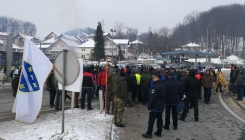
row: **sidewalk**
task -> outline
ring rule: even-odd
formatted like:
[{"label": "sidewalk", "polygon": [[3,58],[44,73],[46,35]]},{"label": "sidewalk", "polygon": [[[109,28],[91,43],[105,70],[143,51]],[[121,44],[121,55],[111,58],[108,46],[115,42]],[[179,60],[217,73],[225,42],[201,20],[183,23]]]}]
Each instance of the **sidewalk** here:
[{"label": "sidewalk", "polygon": [[241,101],[234,100],[238,98],[237,97],[236,95],[232,96],[230,95],[234,102],[244,111],[245,111],[245,100]]}]

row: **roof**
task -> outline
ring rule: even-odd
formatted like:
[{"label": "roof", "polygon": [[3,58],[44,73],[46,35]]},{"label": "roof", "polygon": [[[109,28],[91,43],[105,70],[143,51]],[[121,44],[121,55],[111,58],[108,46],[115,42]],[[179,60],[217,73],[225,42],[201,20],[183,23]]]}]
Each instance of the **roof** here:
[{"label": "roof", "polygon": [[122,44],[128,44],[129,40],[130,39],[113,39],[113,43],[114,41],[117,45]]},{"label": "roof", "polygon": [[89,40],[80,45],[79,47],[94,47],[95,45],[95,43],[93,39],[89,39]]},{"label": "roof", "polygon": [[58,38],[61,36],[63,36],[68,39],[72,40],[76,40],[74,41],[79,40],[75,37],[63,34],[61,34]]},{"label": "roof", "polygon": [[46,39],[49,35],[53,33],[58,36],[62,35],[60,34],[58,34],[54,32],[52,32],[48,34],[44,39]]},{"label": "roof", "polygon": [[55,42],[57,40],[54,38],[50,38],[52,39],[47,40],[41,43],[46,44],[51,44]]},{"label": "roof", "polygon": [[[41,48],[45,48],[43,49],[48,48],[52,45],[43,45],[42,43]],[[40,44],[38,45],[36,45],[36,47],[40,48]]]},{"label": "roof", "polygon": [[21,38],[26,38],[30,40],[34,38],[35,37],[25,35],[23,34],[19,34],[14,37],[15,38],[19,36],[23,37]]},{"label": "roof", "polygon": [[135,44],[142,44],[144,43],[138,40],[136,40],[130,43]]},{"label": "roof", "polygon": [[[18,46],[14,44],[12,46],[13,49],[23,49]],[[0,44],[3,44],[3,40],[0,40]]]},{"label": "roof", "polygon": [[76,42],[65,39],[59,39],[63,41],[68,45],[74,47],[79,47],[79,43],[78,45]]},{"label": "roof", "polygon": [[0,35],[6,36],[9,35],[8,33],[4,32],[0,32]]},{"label": "roof", "polygon": [[201,47],[201,46],[195,43],[191,43],[187,44],[182,46],[183,47]]},{"label": "roof", "polygon": [[204,52],[194,51],[174,51],[172,52],[162,52],[163,55],[180,55],[184,54],[185,55],[195,55],[202,56],[206,56],[206,54],[211,57],[216,56],[216,54],[212,53],[207,52],[209,53]]}]

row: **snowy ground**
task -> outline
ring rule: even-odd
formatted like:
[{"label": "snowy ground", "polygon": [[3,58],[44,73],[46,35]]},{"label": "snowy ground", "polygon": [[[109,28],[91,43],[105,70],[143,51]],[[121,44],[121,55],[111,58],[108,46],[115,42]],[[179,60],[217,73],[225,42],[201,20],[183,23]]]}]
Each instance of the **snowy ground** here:
[{"label": "snowy ground", "polygon": [[62,139],[64,140],[69,139],[73,140],[77,139],[82,140],[105,140],[110,139],[111,135],[110,133],[112,128],[112,115],[103,116],[105,114],[100,114],[98,109],[90,110],[90,111],[78,109],[72,110],[65,110],[65,133],[61,135],[62,121],[62,112],[51,113],[49,114],[43,115],[38,118],[34,124],[29,124],[21,123],[16,121],[12,121],[4,122],[0,123],[0,139],[11,140],[35,140],[39,139],[48,140],[48,139],[53,140],[58,140]]}]

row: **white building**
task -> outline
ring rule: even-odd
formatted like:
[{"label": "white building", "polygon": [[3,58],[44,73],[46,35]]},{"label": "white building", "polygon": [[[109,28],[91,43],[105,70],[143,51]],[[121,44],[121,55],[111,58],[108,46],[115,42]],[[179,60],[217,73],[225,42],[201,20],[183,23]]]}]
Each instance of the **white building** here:
[{"label": "white building", "polygon": [[195,43],[188,43],[190,44],[183,45],[182,48],[183,51],[200,51],[201,50],[201,46]]},{"label": "white building", "polygon": [[95,43],[93,39],[89,39],[89,40],[82,44],[78,46],[75,50],[78,56],[78,57],[83,58],[86,60],[90,59],[91,57],[91,55],[95,46]]},{"label": "white building", "polygon": [[120,50],[121,48],[122,54],[124,54],[124,55],[128,53],[128,49],[129,39],[113,39],[113,43],[114,41],[118,46]]}]

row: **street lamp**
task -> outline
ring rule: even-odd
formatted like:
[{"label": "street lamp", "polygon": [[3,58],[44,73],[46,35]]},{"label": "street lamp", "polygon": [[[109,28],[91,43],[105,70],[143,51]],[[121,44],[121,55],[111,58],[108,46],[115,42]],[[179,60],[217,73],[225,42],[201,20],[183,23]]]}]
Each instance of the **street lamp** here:
[{"label": "street lamp", "polygon": [[208,54],[207,56],[208,48],[208,42],[209,44],[208,39],[208,29],[210,25],[215,24],[218,22],[214,22],[210,23],[207,27],[207,41],[206,54],[206,67],[207,65],[208,61],[207,63],[208,59]]},{"label": "street lamp", "polygon": [[117,32],[116,31],[115,29],[111,29],[112,35],[112,51],[111,62],[113,62],[113,32]]}]

